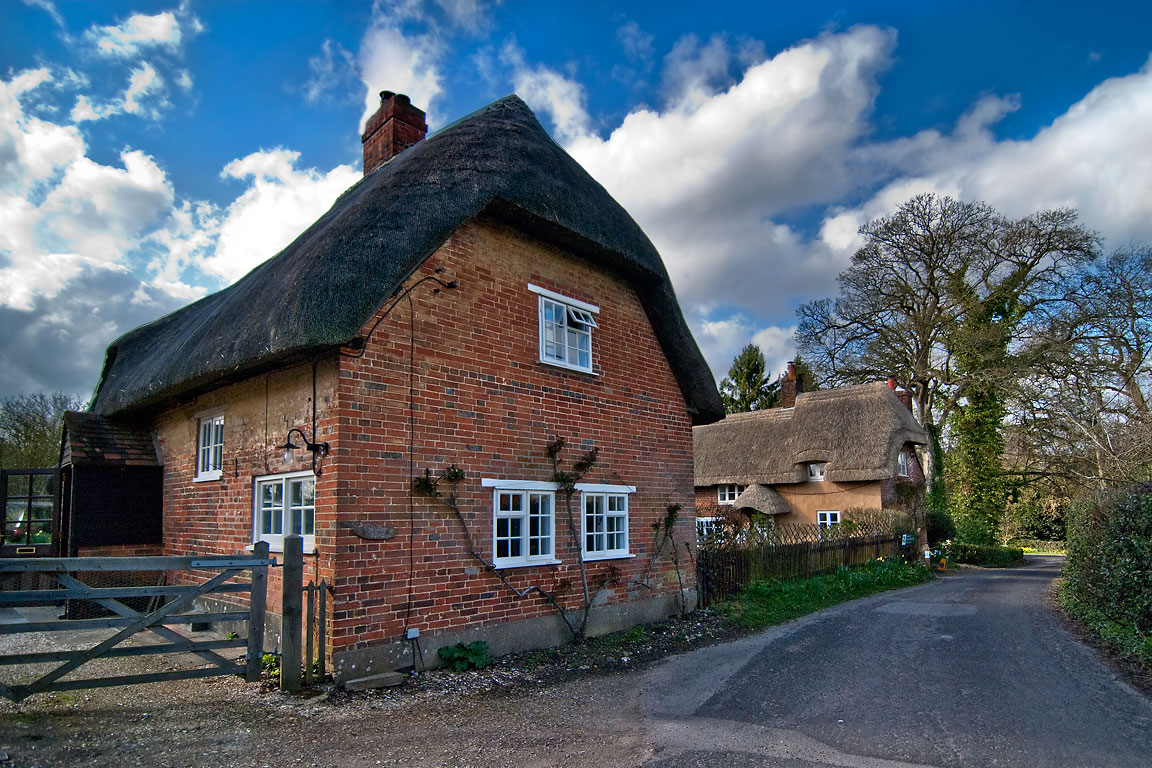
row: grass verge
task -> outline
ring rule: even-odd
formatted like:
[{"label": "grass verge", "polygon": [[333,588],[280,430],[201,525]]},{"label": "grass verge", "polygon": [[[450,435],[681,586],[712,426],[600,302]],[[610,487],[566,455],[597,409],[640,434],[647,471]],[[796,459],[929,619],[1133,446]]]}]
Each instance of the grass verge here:
[{"label": "grass verge", "polygon": [[1116,621],[1103,612],[1075,598],[1063,584],[1058,592],[1059,602],[1068,616],[1099,640],[1120,658],[1139,664],[1148,672],[1152,672],[1152,636],[1141,633],[1131,623]]},{"label": "grass verge", "polygon": [[751,584],[737,597],[717,607],[734,624],[744,629],[757,629],[784,622],[839,603],[876,593],[930,581],[934,577],[928,570],[917,564],[906,564],[894,559],[884,559],[854,568],[839,567],[836,571],[807,578],[784,581],[762,581]]}]

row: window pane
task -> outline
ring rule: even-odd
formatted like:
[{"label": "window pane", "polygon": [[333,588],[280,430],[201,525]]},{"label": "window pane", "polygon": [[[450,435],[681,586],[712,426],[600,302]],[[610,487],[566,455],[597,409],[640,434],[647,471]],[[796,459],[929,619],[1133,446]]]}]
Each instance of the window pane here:
[{"label": "window pane", "polygon": [[53,484],[54,476],[48,474],[30,475],[31,489],[32,495],[45,496],[50,496],[54,495],[54,491]]},{"label": "window pane", "polygon": [[28,510],[27,500],[10,500],[6,501],[6,521],[19,521],[24,519]]}]

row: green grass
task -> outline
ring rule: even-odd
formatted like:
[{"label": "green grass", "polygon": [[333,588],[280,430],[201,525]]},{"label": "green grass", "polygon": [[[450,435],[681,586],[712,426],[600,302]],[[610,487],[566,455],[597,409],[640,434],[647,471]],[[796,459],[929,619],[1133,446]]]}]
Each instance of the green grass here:
[{"label": "green grass", "polygon": [[933,577],[928,570],[917,564],[906,564],[894,559],[888,559],[853,568],[840,567],[836,571],[807,578],[784,581],[762,581],[751,584],[736,598],[717,606],[736,625],[746,629],[757,629],[784,622],[839,603],[876,593],[930,581]]},{"label": "green grass", "polygon": [[1090,606],[1074,597],[1068,589],[1062,587],[1059,593],[1059,600],[1066,613],[1102,641],[1121,657],[1139,662],[1145,668],[1152,671],[1152,636],[1142,634],[1130,623],[1116,621],[1103,612]]}]

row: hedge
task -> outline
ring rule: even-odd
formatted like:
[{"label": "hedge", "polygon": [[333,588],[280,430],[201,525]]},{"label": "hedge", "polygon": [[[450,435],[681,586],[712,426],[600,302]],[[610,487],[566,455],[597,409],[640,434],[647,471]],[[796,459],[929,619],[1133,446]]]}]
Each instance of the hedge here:
[{"label": "hedge", "polygon": [[1016,565],[1024,561],[1024,554],[1022,549],[1018,547],[988,546],[951,541],[945,543],[941,548],[943,556],[953,563],[968,564],[986,567],[1002,567]]}]

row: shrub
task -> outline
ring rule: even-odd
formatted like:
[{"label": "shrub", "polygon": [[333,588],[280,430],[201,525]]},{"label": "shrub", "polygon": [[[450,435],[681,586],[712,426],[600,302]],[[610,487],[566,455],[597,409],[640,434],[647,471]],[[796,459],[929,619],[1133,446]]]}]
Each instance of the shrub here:
[{"label": "shrub", "polygon": [[1024,558],[1023,550],[1018,547],[1011,547],[979,545],[953,541],[943,543],[941,549],[943,556],[953,563],[968,564],[986,567],[1003,567],[1019,564]]},{"label": "shrub", "polygon": [[438,648],[438,656],[442,660],[456,672],[462,672],[472,669],[479,669],[488,665],[491,661],[491,656],[486,641],[476,641],[469,643],[459,643],[455,645]]},{"label": "shrub", "polygon": [[1121,496],[1101,505],[1082,504],[1073,510],[1068,525],[1068,560],[1062,589],[1068,598],[1093,610],[1109,621],[1131,627],[1145,638],[1152,634],[1152,490],[1142,489],[1137,492]]}]

